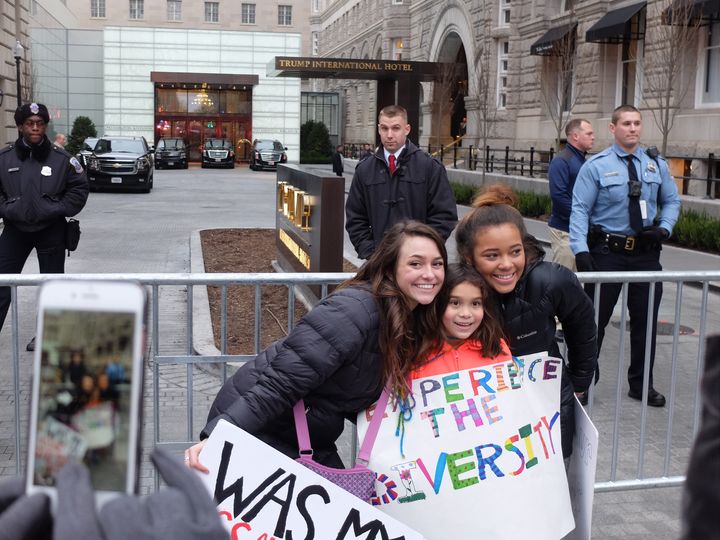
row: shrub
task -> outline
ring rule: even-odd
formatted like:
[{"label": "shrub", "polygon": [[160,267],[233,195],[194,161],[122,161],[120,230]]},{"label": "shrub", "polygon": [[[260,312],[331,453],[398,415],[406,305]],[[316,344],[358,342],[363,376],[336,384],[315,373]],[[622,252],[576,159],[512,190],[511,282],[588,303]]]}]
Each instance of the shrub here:
[{"label": "shrub", "polygon": [[301,126],[300,133],[300,163],[330,163],[333,150],[328,129],[323,123],[310,120]]},{"label": "shrub", "polygon": [[477,187],[472,185],[456,183],[457,182],[452,182],[451,185],[454,195],[457,204],[466,205],[470,205],[477,191]]},{"label": "shrub", "polygon": [[94,124],[90,118],[85,116],[78,116],[73,123],[72,130],[68,138],[68,142],[65,149],[71,154],[77,154],[80,149],[81,149],[83,141],[88,137],[97,137],[97,130]]}]

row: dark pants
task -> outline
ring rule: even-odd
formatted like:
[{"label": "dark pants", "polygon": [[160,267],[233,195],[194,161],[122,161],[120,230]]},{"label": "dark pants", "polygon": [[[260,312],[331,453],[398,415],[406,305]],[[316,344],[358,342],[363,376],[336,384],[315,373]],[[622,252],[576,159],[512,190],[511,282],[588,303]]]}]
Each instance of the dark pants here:
[{"label": "dark pants", "polygon": [[[628,372],[628,380],[631,391],[641,394],[642,388],[646,347],[645,348],[648,310],[649,283],[629,283],[628,288],[627,307],[630,317],[630,340],[631,360]],[[598,271],[662,271],[659,259],[660,252],[657,248],[635,254],[614,253],[616,252],[602,253],[593,249],[591,253]],[[598,359],[604,336],[605,329],[610,319],[622,288],[622,283],[601,284],[599,299],[598,322]],[[652,319],[652,334],[650,342],[649,387],[653,389],[653,369],[656,345],[657,317],[663,289],[662,283],[656,283]],[[587,284],[585,289],[590,298],[594,301],[594,284]]]},{"label": "dark pants", "polygon": [[[25,263],[33,248],[37,250],[40,273],[64,273],[65,251],[65,220],[61,218],[49,226],[39,231],[33,232],[24,232],[18,229],[10,223],[5,222],[2,234],[0,236],[0,274],[21,274]],[[0,287],[0,330],[3,326],[11,301],[11,291],[9,287]]]}]

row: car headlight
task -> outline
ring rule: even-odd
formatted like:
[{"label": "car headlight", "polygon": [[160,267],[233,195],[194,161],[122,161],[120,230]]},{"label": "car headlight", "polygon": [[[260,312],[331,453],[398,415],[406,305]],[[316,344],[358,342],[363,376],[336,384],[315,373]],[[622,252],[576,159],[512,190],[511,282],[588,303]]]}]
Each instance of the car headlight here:
[{"label": "car headlight", "polygon": [[235,154],[234,151],[230,150],[232,151],[229,151],[229,155],[230,157],[234,157]]},{"label": "car headlight", "polygon": [[96,170],[99,169],[99,162],[97,158],[89,158],[88,161],[88,168]]},{"label": "car headlight", "polygon": [[279,161],[283,162],[286,162],[287,160],[287,156],[284,152],[281,156],[281,160]]},{"label": "car headlight", "polygon": [[138,171],[139,170],[144,170],[149,167],[149,161],[145,158],[141,158],[136,161]]},{"label": "car headlight", "polygon": [[186,153],[185,151],[181,151],[179,154],[179,157],[182,158],[186,158]]}]

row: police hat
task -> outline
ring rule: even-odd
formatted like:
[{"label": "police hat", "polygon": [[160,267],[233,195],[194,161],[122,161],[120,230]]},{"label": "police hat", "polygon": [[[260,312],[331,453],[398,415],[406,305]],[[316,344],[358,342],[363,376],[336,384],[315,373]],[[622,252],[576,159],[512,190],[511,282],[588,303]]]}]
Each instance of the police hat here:
[{"label": "police hat", "polygon": [[25,104],[17,108],[14,115],[16,126],[22,125],[27,118],[36,115],[43,119],[45,123],[49,123],[49,113],[47,108],[44,104],[34,103]]}]

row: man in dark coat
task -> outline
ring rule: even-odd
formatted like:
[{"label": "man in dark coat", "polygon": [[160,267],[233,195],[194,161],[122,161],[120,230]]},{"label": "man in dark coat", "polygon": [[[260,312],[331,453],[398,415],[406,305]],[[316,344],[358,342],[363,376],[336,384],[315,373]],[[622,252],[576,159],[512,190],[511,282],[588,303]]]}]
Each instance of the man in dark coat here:
[{"label": "man in dark coat", "polygon": [[[20,135],[15,142],[0,151],[0,216],[5,224],[0,239],[0,274],[20,274],[32,248],[36,249],[40,273],[64,273],[66,217],[74,216],[81,211],[87,200],[89,189],[85,172],[77,159],[63,149],[51,143],[45,134],[50,115],[43,104],[31,103],[17,108],[14,118]],[[11,300],[9,287],[1,287],[0,292],[0,329],[3,325]]]},{"label": "man in dark coat", "polygon": [[344,169],[343,160],[343,155],[344,149],[343,145],[338,145],[332,159],[333,161],[333,170],[337,176],[343,176]]},{"label": "man in dark coat", "polygon": [[383,108],[379,113],[378,128],[382,144],[374,154],[357,164],[346,204],[346,229],[359,257],[363,259],[369,258],[387,230],[396,222],[406,219],[417,220],[432,226],[446,241],[457,223],[457,207],[445,168],[439,161],[422,151],[406,138],[412,128],[407,121],[407,111],[402,107],[394,105]]}]

